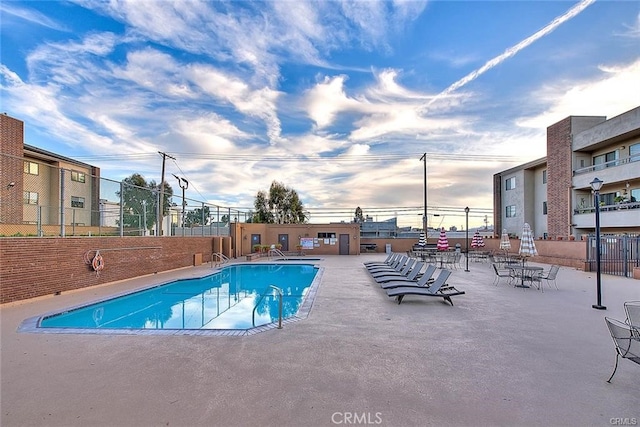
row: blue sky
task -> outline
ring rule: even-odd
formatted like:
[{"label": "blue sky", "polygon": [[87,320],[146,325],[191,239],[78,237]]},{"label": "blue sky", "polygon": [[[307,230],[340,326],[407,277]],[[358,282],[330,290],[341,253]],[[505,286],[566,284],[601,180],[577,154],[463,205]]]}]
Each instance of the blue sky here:
[{"label": "blue sky", "polygon": [[176,158],[167,163],[168,182],[179,191],[172,172],[190,181],[187,197],[226,206],[251,208],[256,194],[277,180],[296,190],[311,213],[311,222],[350,220],[356,207],[381,220],[397,214],[401,225],[420,225],[423,200],[423,153],[427,152],[428,204],[431,226],[463,226],[465,205],[471,207],[470,226],[484,225],[485,214],[491,219],[493,173],[545,156],[547,127],[570,115],[603,115],[611,118],[640,105],[640,2],[636,1],[354,1],[319,1],[222,2],[117,0],[109,1],[82,0],[76,1],[4,1],[0,3],[1,31],[0,95],[2,111],[25,122],[25,143],[99,166],[103,177],[118,180],[139,172],[148,180],[160,181],[162,151]]}]

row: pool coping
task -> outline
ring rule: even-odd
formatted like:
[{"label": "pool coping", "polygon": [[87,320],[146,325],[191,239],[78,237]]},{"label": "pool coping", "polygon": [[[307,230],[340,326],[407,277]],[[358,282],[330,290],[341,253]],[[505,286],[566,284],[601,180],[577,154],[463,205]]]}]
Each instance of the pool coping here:
[{"label": "pool coping", "polygon": [[[58,310],[52,311],[25,319],[16,330],[20,333],[55,334],[114,335],[139,335],[172,336],[249,336],[270,330],[278,328],[278,322],[273,322],[247,329],[116,329],[64,328],[52,327],[44,328],[39,326],[42,319],[68,311],[79,309],[84,307],[168,284],[174,282],[188,279],[184,278],[164,281],[159,283],[114,294],[106,297]],[[282,320],[282,326],[306,319],[310,314],[325,268],[317,264],[311,263],[318,270],[304,298],[303,302],[295,315]],[[202,275],[197,278],[201,278],[223,270],[219,268],[212,273]],[[255,265],[255,263],[235,263],[232,265]],[[274,263],[273,261],[264,263]]]}]

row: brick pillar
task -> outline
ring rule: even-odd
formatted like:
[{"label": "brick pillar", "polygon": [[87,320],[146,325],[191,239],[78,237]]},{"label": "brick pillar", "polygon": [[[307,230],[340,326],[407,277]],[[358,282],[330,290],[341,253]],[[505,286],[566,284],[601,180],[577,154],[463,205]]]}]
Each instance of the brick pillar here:
[{"label": "brick pillar", "polygon": [[547,128],[547,213],[548,235],[553,239],[559,236],[567,236],[570,225],[568,211],[570,207],[570,190],[572,186],[572,117],[568,117]]},{"label": "brick pillar", "polygon": [[7,224],[22,224],[23,200],[23,173],[24,123],[3,113],[0,116],[0,222]]}]

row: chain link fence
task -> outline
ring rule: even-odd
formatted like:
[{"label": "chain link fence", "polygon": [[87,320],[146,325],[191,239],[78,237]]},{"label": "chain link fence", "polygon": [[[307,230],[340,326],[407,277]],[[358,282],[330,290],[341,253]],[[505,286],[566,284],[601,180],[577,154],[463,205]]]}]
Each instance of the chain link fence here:
[{"label": "chain link fence", "polygon": [[58,167],[39,160],[2,155],[2,186],[0,190],[0,237],[15,236],[110,236],[225,236],[229,235],[229,223],[250,220],[251,212],[216,205],[186,197],[164,194],[162,216],[159,211],[160,191],[156,188],[146,188],[92,175],[89,169]]}]

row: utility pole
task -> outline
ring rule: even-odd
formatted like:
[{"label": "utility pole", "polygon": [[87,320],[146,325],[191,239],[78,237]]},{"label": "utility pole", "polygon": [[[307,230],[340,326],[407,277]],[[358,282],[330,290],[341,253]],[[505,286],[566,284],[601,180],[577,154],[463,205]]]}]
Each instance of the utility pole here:
[{"label": "utility pole", "polygon": [[160,188],[160,192],[158,209],[157,230],[157,236],[161,236],[162,234],[163,205],[164,201],[165,164],[167,157],[174,160],[176,159],[164,152],[158,152],[162,157],[162,167]]}]

